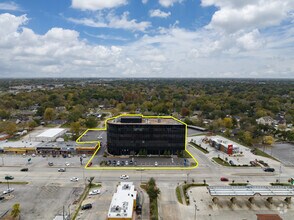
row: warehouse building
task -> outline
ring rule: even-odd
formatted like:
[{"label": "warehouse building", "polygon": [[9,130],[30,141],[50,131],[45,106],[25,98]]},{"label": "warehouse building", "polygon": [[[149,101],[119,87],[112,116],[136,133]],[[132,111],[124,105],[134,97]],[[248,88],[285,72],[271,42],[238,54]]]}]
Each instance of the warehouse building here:
[{"label": "warehouse building", "polygon": [[174,119],[173,117],[155,117],[133,116],[120,116],[107,122],[107,135],[108,153],[115,155],[132,155],[144,152],[147,154],[160,155],[169,152],[169,154],[176,154],[181,151],[185,150],[186,130],[186,124]]},{"label": "warehouse building", "polygon": [[35,137],[35,141],[41,141],[45,142],[54,141],[59,137],[66,133],[66,129],[60,128],[50,128],[52,129],[48,129]]},{"label": "warehouse building", "polygon": [[134,214],[136,206],[137,192],[135,189],[135,187],[132,182],[122,182],[119,184],[117,188],[117,192],[113,195],[111,203],[109,209],[108,213],[107,220],[130,220],[134,219]]}]

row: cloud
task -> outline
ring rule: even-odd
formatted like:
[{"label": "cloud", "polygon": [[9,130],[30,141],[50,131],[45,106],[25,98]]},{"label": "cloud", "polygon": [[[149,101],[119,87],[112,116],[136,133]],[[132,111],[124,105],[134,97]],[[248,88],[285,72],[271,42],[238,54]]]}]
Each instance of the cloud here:
[{"label": "cloud", "polygon": [[164,7],[170,7],[174,5],[174,3],[179,3],[183,1],[184,0],[159,0],[159,4]]},{"label": "cloud", "polygon": [[53,28],[49,30],[43,35],[38,35],[32,30],[25,27],[28,20],[27,15],[15,16],[7,13],[5,14],[0,14],[0,26],[5,28],[0,28],[0,67],[1,77],[54,77],[67,76],[71,77],[86,76],[96,76],[106,71],[110,77],[113,72],[108,68],[116,63],[116,59],[120,56],[121,48],[113,46],[108,47],[99,45],[90,45],[80,38],[79,33],[75,31],[61,28]]},{"label": "cloud", "polygon": [[[293,78],[294,67],[293,38],[294,29],[291,24],[284,26],[272,26],[268,32],[261,31],[257,28],[250,30],[239,30],[233,33],[228,33],[212,29],[202,28],[195,30],[189,30],[174,26],[167,28],[161,28],[151,35],[146,33],[135,41],[126,43],[120,46],[106,46],[90,43],[81,37],[78,31],[61,28],[51,28],[44,34],[37,34],[26,25],[31,20],[25,15],[17,16],[6,13],[0,15],[0,42],[0,77],[245,77],[289,77]],[[102,39],[112,36],[95,35]]]},{"label": "cloud", "polygon": [[150,10],[149,13],[150,17],[155,17],[166,18],[170,16],[171,14],[171,12],[166,12],[160,10],[160,9],[156,9],[154,10]]},{"label": "cloud", "polygon": [[289,12],[294,10],[294,2],[291,0],[249,0],[245,1],[241,0],[236,0],[232,1],[228,0],[202,0],[202,6],[215,6],[219,9],[213,15],[210,23],[207,27],[230,33],[236,32],[240,30],[248,30],[250,31],[256,28],[264,28],[276,25],[278,25],[287,17]]},{"label": "cloud", "polygon": [[129,2],[126,0],[72,0],[72,4],[71,7],[76,9],[85,10],[89,10],[93,11],[105,9],[113,8],[125,5]]},{"label": "cloud", "polygon": [[145,4],[149,1],[147,0],[142,0],[142,3]]},{"label": "cloud", "polygon": [[0,10],[15,11],[22,11],[21,7],[17,4],[15,2],[9,1],[11,2],[4,2],[0,3]]},{"label": "cloud", "polygon": [[73,18],[67,18],[67,20],[76,24],[79,24],[91,27],[100,28],[109,28],[122,29],[134,31],[139,31],[143,32],[151,26],[151,23],[146,21],[139,22],[138,23],[136,19],[128,20],[129,12],[124,12],[121,16],[117,16],[112,13],[109,13],[105,18],[102,16],[98,16],[94,18],[83,18],[79,19]]}]

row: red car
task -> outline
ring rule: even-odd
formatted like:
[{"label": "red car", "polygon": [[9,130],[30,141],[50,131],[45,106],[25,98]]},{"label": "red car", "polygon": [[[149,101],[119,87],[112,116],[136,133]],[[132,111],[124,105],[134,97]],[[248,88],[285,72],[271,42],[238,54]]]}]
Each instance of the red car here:
[{"label": "red car", "polygon": [[220,179],[221,181],[225,181],[225,182],[229,181],[229,179],[225,177],[221,177]]}]

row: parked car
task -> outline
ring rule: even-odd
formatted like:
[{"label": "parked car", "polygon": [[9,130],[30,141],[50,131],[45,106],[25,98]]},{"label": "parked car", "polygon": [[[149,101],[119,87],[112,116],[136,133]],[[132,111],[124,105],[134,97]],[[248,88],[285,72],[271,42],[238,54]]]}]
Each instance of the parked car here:
[{"label": "parked car", "polygon": [[120,166],[120,161],[117,161],[116,165],[119,166]]},{"label": "parked car", "polygon": [[15,178],[13,176],[9,175],[5,176],[5,179],[8,180],[13,180]]},{"label": "parked car", "polygon": [[89,195],[95,195],[100,194],[100,190],[98,189],[94,190],[93,190],[89,192]]},{"label": "parked car", "polygon": [[92,166],[92,162],[91,162],[86,166],[91,167]]},{"label": "parked car", "polygon": [[30,169],[26,168],[23,168],[19,171],[24,172],[26,172]]},{"label": "parked car", "polygon": [[229,160],[229,164],[233,166],[236,164],[231,160]]},{"label": "parked car", "polygon": [[59,167],[58,172],[65,172],[66,170],[66,168],[60,168]]},{"label": "parked car", "polygon": [[156,163],[153,165],[158,166],[158,162],[154,162]]},{"label": "parked car", "polygon": [[114,165],[116,165],[116,160],[113,160],[112,163]]},{"label": "parked car", "polygon": [[82,158],[86,158],[86,154],[82,154]]},{"label": "parked car", "polygon": [[125,165],[128,166],[129,165],[127,160],[126,162],[125,160]]},{"label": "parked car", "polygon": [[36,156],[33,152],[32,157],[36,157]]},{"label": "parked car", "polygon": [[4,200],[6,198],[4,196],[0,196],[0,201]]},{"label": "parked car", "polygon": [[120,178],[121,179],[125,180],[130,178],[129,177],[128,175],[121,175]]},{"label": "parked car", "polygon": [[264,168],[264,171],[267,172],[274,172],[276,170],[273,168]]},{"label": "parked car", "polygon": [[53,166],[54,165],[53,162],[48,162],[49,167],[50,166]]},{"label": "parked car", "polygon": [[90,209],[92,208],[92,204],[89,203],[81,206],[81,210],[85,210]]},{"label": "parked car", "polygon": [[66,167],[67,166],[70,166],[70,163],[69,162],[65,162]]},{"label": "parked car", "polygon": [[221,177],[220,180],[225,182],[229,181],[229,179],[225,177]]},{"label": "parked car", "polygon": [[3,194],[8,194],[14,191],[14,188],[10,188],[4,191],[3,190]]},{"label": "parked car", "polygon": [[78,182],[79,178],[75,177],[73,177],[69,180],[73,182]]},{"label": "parked car", "polygon": [[124,166],[125,165],[125,161],[121,161],[121,166]]},{"label": "parked car", "polygon": [[133,165],[133,161],[131,159],[129,162],[129,165]]}]

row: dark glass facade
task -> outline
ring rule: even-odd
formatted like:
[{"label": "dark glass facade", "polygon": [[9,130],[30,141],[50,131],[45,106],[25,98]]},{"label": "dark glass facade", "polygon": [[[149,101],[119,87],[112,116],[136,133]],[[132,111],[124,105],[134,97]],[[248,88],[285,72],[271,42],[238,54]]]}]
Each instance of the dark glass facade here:
[{"label": "dark glass facade", "polygon": [[171,154],[176,154],[180,151],[185,150],[185,133],[186,125],[180,123],[170,124],[163,124],[165,123],[157,124],[135,123],[117,123],[107,122],[107,137],[108,153],[115,155],[132,155],[144,151],[148,154],[158,155],[168,151]]}]

